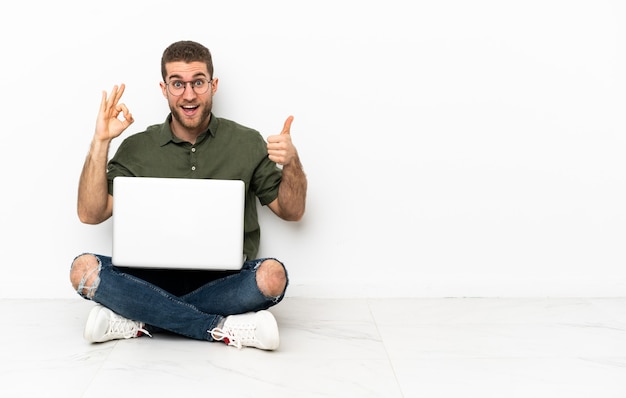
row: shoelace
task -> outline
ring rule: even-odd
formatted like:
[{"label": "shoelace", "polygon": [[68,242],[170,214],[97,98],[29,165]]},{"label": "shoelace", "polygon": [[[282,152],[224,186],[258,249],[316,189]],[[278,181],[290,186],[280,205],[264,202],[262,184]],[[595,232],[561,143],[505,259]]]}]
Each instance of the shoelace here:
[{"label": "shoelace", "polygon": [[241,350],[242,346],[256,341],[255,330],[254,325],[248,324],[242,324],[235,327],[230,326],[228,329],[215,328],[210,331],[212,337],[218,341],[223,340],[226,344],[235,346]]},{"label": "shoelace", "polygon": [[152,335],[146,330],[142,328],[143,324],[138,322],[127,319],[114,313],[111,316],[109,327],[105,335],[109,335],[120,336],[126,339],[138,336],[140,332],[152,337]]}]

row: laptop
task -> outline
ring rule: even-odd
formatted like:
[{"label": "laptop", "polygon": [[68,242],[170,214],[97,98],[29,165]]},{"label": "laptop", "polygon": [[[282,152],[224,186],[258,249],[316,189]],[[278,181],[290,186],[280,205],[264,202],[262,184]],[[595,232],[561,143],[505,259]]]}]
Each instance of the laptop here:
[{"label": "laptop", "polygon": [[244,212],[245,190],[244,182],[238,180],[139,177],[115,177],[114,181],[112,260],[114,265],[130,267],[202,270],[239,270],[243,263]]}]

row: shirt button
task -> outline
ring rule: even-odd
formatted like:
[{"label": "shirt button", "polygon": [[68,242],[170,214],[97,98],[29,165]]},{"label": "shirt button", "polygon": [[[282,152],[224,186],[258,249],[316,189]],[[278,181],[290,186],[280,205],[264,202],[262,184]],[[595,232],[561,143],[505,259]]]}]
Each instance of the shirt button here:
[{"label": "shirt button", "polygon": [[197,151],[196,150],[196,148],[194,147],[190,150],[193,152]]},{"label": "shirt button", "polygon": [[194,167],[193,165],[191,168],[192,171],[195,171],[196,169],[195,165]]}]

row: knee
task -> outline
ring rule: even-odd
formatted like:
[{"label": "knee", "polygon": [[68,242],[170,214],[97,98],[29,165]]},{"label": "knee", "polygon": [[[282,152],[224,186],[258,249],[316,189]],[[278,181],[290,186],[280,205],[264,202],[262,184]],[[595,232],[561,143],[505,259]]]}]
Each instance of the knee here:
[{"label": "knee", "polygon": [[99,282],[99,278],[100,262],[97,257],[91,254],[85,254],[78,256],[73,262],[70,271],[70,280],[73,287],[81,296],[88,297],[92,297]]},{"label": "knee", "polygon": [[266,259],[261,264],[256,271],[257,284],[261,292],[267,297],[278,297],[284,293],[287,285],[287,275],[284,266],[276,260],[272,259]]}]

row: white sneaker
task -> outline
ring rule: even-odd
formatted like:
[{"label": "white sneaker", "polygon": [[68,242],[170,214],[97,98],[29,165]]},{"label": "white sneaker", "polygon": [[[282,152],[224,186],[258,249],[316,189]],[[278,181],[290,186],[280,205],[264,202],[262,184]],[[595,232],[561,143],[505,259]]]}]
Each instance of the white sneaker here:
[{"label": "white sneaker", "polygon": [[90,311],[84,331],[84,338],[88,341],[93,343],[119,339],[125,339],[138,337],[144,334],[151,336],[144,328],[145,325],[143,323],[126,319],[107,308],[101,305],[97,305]]},{"label": "white sneaker", "polygon": [[226,317],[224,324],[222,328],[215,328],[209,331],[213,339],[217,341],[223,340],[226,344],[235,346],[240,349],[244,346],[248,346],[266,350],[273,350],[279,347],[279,336],[277,324],[273,315],[268,310],[264,310],[257,312],[253,312],[237,315],[233,315]]}]

